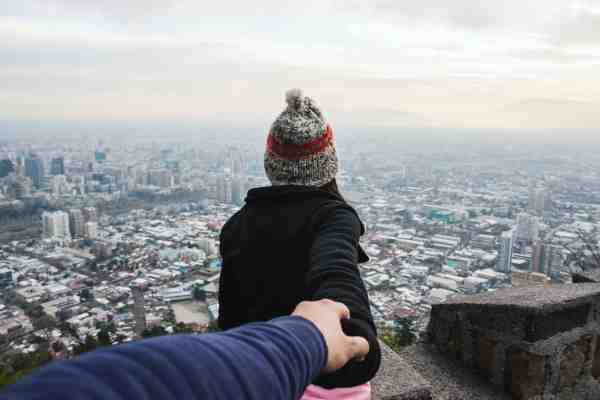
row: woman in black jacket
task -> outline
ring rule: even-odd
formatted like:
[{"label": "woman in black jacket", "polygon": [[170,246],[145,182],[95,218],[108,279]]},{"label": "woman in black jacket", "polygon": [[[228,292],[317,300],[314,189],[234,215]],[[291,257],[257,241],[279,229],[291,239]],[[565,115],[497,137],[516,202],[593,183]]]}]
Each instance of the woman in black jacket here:
[{"label": "woman in black jacket", "polygon": [[316,381],[312,398],[333,398],[326,389],[342,388],[335,393],[361,388],[362,392],[378,370],[381,356],[375,328],[370,310],[368,296],[358,270],[358,263],[369,261],[358,242],[364,228],[355,210],[345,202],[338,190],[336,180],[338,165],[332,129],[314,102],[296,89],[286,93],[287,107],[274,122],[269,133],[265,155],[265,170],[272,186],[253,189],[248,192],[245,206],[226,223],[221,232],[220,251],[223,260],[219,296],[219,324],[222,329],[229,329],[248,322],[263,321],[289,314],[300,301],[327,298],[347,304],[352,318],[343,322],[343,328],[347,335],[365,337],[371,346],[367,359],[353,361],[336,373],[322,376]]}]

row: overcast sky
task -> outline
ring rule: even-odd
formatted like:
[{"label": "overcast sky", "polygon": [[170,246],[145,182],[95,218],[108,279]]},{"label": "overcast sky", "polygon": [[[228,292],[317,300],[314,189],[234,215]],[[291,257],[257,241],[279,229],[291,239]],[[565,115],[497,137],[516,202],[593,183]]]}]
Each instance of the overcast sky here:
[{"label": "overcast sky", "polygon": [[296,1],[274,0],[171,0],[3,0],[0,9],[0,117],[7,119],[110,120],[169,119],[220,122],[225,121],[269,122],[283,107],[285,89],[300,87],[320,103],[331,121],[364,126],[426,126],[459,128],[543,129],[550,128],[600,128],[600,0],[451,0],[310,0]]}]

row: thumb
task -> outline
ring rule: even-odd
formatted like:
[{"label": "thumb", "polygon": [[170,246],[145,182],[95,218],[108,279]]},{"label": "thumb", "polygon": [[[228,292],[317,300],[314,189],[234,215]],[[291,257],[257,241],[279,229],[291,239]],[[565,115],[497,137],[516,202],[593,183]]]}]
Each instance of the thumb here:
[{"label": "thumb", "polygon": [[348,340],[347,351],[348,360],[356,359],[362,361],[363,361],[366,356],[370,351],[370,347],[368,342],[365,338],[356,336],[357,337],[348,337],[347,340]]}]

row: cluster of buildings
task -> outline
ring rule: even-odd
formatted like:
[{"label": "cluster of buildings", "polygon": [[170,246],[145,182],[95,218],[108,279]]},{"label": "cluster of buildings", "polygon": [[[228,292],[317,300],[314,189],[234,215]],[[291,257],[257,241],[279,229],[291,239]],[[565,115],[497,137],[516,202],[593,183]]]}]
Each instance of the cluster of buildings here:
[{"label": "cluster of buildings", "polygon": [[[242,206],[248,189],[268,184],[262,169],[262,150],[245,150],[241,147],[228,147],[211,154],[189,146],[146,144],[114,146],[84,143],[61,148],[55,145],[37,146],[26,151],[17,147],[0,148],[0,226],[7,227],[0,235],[0,288],[15,294],[0,301],[0,336],[9,337],[15,347],[26,350],[36,346],[25,333],[35,331],[36,315],[32,309],[73,326],[81,337],[97,335],[102,326],[114,325],[111,338],[115,343],[135,339],[156,326],[170,333],[181,323],[195,330],[203,330],[218,318],[217,296],[221,264],[218,237],[222,224]],[[570,280],[570,275],[594,261],[591,252],[600,238],[600,175],[571,159],[566,165],[540,162],[531,164],[526,153],[519,157],[510,152],[470,159],[441,152],[426,156],[421,153],[392,157],[381,147],[365,156],[366,148],[340,149],[344,157],[338,180],[343,196],[355,207],[367,230],[360,241],[370,260],[359,267],[370,296],[373,314],[379,325],[392,325],[409,320],[416,331],[425,326],[431,305],[458,294],[473,294],[515,285],[549,285]],[[57,328],[52,336],[73,345]]]},{"label": "cluster of buildings", "polygon": [[593,198],[600,188],[600,177],[595,171],[593,178],[586,176],[587,186],[578,192],[572,191],[572,181],[579,181],[571,169],[561,166],[532,170],[530,174],[518,174],[518,163],[527,161],[509,161],[516,164],[513,175],[503,175],[497,165],[488,169],[483,159],[477,171],[472,168],[473,163],[448,162],[444,169],[435,170],[418,159],[391,161],[387,159],[384,167],[374,168],[365,164],[363,158],[357,157],[343,178],[343,192],[357,209],[367,228],[361,242],[371,260],[360,268],[371,297],[373,313],[380,324],[389,325],[407,318],[415,323],[416,330],[425,326],[431,303],[443,301],[456,294],[472,294],[510,286],[541,285],[569,282],[572,274],[583,266],[594,267],[593,249],[600,255],[600,198]]},{"label": "cluster of buildings", "polygon": [[[13,241],[0,247],[0,285],[14,293],[14,299],[4,304],[0,301],[0,311],[6,310],[7,319],[0,319],[6,332],[0,334],[12,341],[16,349],[27,350],[36,349],[27,332],[36,332],[36,317],[27,315],[23,312],[39,306],[44,314],[75,328],[82,341],[88,335],[95,336],[108,322],[116,327],[111,337],[116,343],[142,337],[145,330],[160,326],[172,332],[181,321],[191,329],[202,331],[218,317],[217,297],[220,262],[218,255],[218,235],[225,220],[236,210],[235,206],[209,201],[199,204],[158,207],[152,210],[137,210],[115,217],[100,216],[94,226],[97,231],[96,239],[62,235],[64,231],[69,232],[73,214],[77,219],[80,213],[83,220],[94,213],[89,210],[59,211],[45,214],[44,237],[37,240]],[[53,329],[53,340],[62,340],[70,349],[75,344],[73,338],[65,337],[59,329]],[[99,244],[105,252],[97,251]]]},{"label": "cluster of buildings", "polygon": [[42,220],[42,234],[45,239],[68,240],[72,238],[84,238],[90,240],[96,239],[98,234],[97,211],[94,207],[88,207],[81,209],[69,209],[68,212],[64,211],[44,211],[41,216]]},{"label": "cluster of buildings", "polygon": [[262,171],[262,166],[258,168],[258,153],[229,147],[216,154],[208,154],[185,145],[165,146],[154,143],[147,145],[133,144],[128,146],[119,143],[109,147],[101,142],[95,143],[84,140],[60,146],[55,143],[43,145],[25,146],[17,143],[0,148],[0,223],[4,225],[15,225],[33,222],[22,218],[22,214],[29,213],[40,219],[40,210],[58,210],[79,209],[91,206],[108,208],[123,207],[123,203],[134,202],[164,203],[176,201],[198,201],[204,198],[215,199],[225,203],[241,205],[249,188],[254,187],[265,181]]}]

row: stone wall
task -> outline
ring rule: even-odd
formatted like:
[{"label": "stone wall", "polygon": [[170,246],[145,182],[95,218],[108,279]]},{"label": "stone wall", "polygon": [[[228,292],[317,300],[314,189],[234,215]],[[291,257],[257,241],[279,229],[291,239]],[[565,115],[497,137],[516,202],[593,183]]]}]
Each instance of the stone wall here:
[{"label": "stone wall", "polygon": [[404,361],[403,359],[384,343],[380,341],[381,351],[381,366],[377,375],[371,383],[373,394],[373,400],[432,400],[431,385],[413,368]]},{"label": "stone wall", "polygon": [[572,275],[572,279],[573,283],[599,283],[600,281],[600,269],[595,269],[593,270],[580,272]]},{"label": "stone wall", "polygon": [[382,354],[382,362],[377,375],[371,383],[373,394],[373,400],[432,400],[432,393],[431,384],[421,377],[417,371],[404,361],[401,357],[385,344],[380,342]]},{"label": "stone wall", "polygon": [[433,305],[427,339],[441,351],[480,373],[493,384],[502,388],[515,399],[521,400],[546,399],[578,399],[587,400],[600,399],[600,283],[584,283],[545,287],[512,288],[474,296],[458,296],[445,303]]}]

